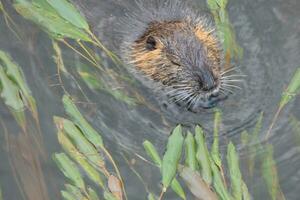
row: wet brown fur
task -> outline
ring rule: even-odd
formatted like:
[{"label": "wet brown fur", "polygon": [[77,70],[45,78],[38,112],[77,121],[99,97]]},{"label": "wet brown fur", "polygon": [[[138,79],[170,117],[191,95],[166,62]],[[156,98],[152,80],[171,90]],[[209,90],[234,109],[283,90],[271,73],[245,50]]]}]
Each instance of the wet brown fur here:
[{"label": "wet brown fur", "polygon": [[[164,47],[162,42],[158,41],[155,50],[150,51],[145,48],[146,41],[149,36],[160,38],[168,36],[176,30],[184,31],[190,27],[189,22],[181,21],[172,21],[168,22],[152,22],[147,29],[142,37],[141,37],[132,45],[132,49],[129,55],[132,64],[134,64],[138,71],[140,71],[147,76],[154,80],[162,83],[169,86],[170,82],[168,79],[168,75],[172,72],[169,70],[176,72],[176,70],[182,70],[182,68],[176,67],[176,65],[172,68],[162,68],[166,70],[162,70],[161,66],[171,61],[167,59],[169,55],[164,55]],[[207,57],[211,64],[212,70],[217,77],[220,73],[221,51],[218,45],[218,41],[216,37],[212,34],[212,30],[207,30],[204,25],[199,24],[193,28],[193,32],[206,49]]]}]

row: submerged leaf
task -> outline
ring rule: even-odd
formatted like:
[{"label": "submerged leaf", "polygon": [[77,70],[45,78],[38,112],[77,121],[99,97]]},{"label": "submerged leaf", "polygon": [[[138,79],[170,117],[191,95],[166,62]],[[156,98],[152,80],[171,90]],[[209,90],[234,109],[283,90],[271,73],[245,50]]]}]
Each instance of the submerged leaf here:
[{"label": "submerged leaf", "polygon": [[162,166],[162,182],[165,190],[166,189],[167,189],[176,175],[177,167],[179,161],[181,157],[183,143],[184,139],[182,135],[182,129],[180,125],[178,125],[173,131],[171,135],[168,140],[167,149],[163,157]]},{"label": "submerged leaf", "polygon": [[56,163],[65,176],[76,186],[82,190],[85,190],[85,185],[80,173],[77,167],[74,162],[69,159],[66,154],[62,153],[57,153],[53,155],[53,159]]},{"label": "submerged leaf", "polygon": [[204,134],[202,129],[198,126],[196,126],[195,131],[195,138],[197,145],[197,152],[196,157],[200,166],[201,172],[201,174],[205,182],[209,185],[211,184],[212,180],[212,174],[210,164],[210,157],[208,149],[204,138]]},{"label": "submerged leaf", "polygon": [[265,151],[265,155],[262,161],[263,161],[262,166],[262,174],[268,189],[268,191],[272,199],[273,200],[277,200],[278,195],[280,195],[280,188],[278,174],[276,165],[275,161],[273,157],[273,146],[271,145],[267,145]]},{"label": "submerged leaf", "polygon": [[191,192],[197,199],[202,200],[218,200],[218,199],[217,195],[213,192],[212,192],[210,188],[197,172],[190,168],[186,167],[183,167],[179,169],[179,173],[182,178],[185,182],[187,186]]}]

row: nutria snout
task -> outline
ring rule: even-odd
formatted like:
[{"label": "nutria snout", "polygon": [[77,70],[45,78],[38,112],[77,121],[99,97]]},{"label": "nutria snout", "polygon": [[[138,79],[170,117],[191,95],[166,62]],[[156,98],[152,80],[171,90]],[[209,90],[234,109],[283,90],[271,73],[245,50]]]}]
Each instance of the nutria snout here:
[{"label": "nutria snout", "polygon": [[172,102],[184,107],[196,113],[201,108],[210,108],[214,106],[221,100],[225,99],[227,94],[225,85],[227,78],[223,76],[228,72],[222,70],[222,50],[213,27],[207,22],[206,18],[202,17],[194,11],[187,7],[186,3],[181,2],[177,0],[161,1],[157,0],[158,4],[151,1],[146,5],[143,3],[138,3],[139,11],[129,14],[124,22],[127,26],[127,32],[123,39],[122,52],[122,56],[125,62],[130,65],[139,79],[147,86],[160,91]]}]

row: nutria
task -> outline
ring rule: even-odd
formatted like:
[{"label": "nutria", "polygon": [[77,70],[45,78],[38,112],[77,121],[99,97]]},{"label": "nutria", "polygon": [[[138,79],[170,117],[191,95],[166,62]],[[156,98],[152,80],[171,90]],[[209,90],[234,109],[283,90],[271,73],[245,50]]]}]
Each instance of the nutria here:
[{"label": "nutria", "polygon": [[118,23],[108,22],[104,29],[115,27],[120,36],[117,40],[117,48],[121,49],[120,56],[130,71],[147,87],[163,96],[167,97],[168,102],[176,104],[191,111],[197,112],[203,108],[210,108],[216,105],[216,103],[225,98],[230,90],[230,80],[232,76],[225,76],[230,71],[223,69],[223,51],[214,27],[206,15],[204,16],[189,7],[186,1],[174,0],[135,0],[133,1],[124,1],[124,6],[131,4],[123,16],[119,16]]}]

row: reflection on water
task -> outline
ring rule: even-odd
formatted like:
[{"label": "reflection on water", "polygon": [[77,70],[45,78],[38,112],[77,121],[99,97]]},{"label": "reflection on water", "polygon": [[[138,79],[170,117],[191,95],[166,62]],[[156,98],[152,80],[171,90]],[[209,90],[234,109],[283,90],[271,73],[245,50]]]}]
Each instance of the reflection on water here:
[{"label": "reflection on water", "polygon": [[[37,102],[45,149],[49,155],[60,150],[57,140],[52,118],[54,115],[63,116],[61,98],[64,91],[61,86],[73,96],[81,110],[96,129],[102,132],[107,147],[118,161],[127,184],[127,191],[130,199],[141,199],[135,192],[144,190],[138,179],[129,168],[120,152],[125,151],[129,159],[136,159],[135,169],[141,173],[145,181],[151,184],[151,189],[158,191],[160,176],[155,168],[134,157],[132,153],[138,153],[143,155],[142,142],[147,139],[153,142],[162,153],[169,129],[178,123],[184,123],[188,127],[195,123],[200,123],[206,130],[211,130],[213,123],[213,115],[211,111],[199,114],[194,114],[186,112],[175,115],[167,110],[161,109],[153,93],[136,81],[124,70],[113,67],[113,63],[103,60],[106,69],[112,69],[111,74],[118,72],[118,80],[115,80],[95,68],[88,67],[95,77],[105,81],[93,90],[84,82],[83,78],[85,67],[90,65],[63,44],[59,44],[63,51],[64,64],[70,75],[62,74],[60,79],[57,73],[57,66],[52,56],[57,55],[53,50],[52,45],[47,36],[36,27],[22,19],[10,9],[10,2],[3,3],[17,24],[19,39],[7,28],[4,18],[0,16],[0,48],[10,53],[15,61],[19,63],[23,70],[30,88]],[[229,138],[239,142],[241,130],[253,128],[260,113],[264,113],[262,128],[259,138],[263,137],[277,108],[281,93],[288,83],[293,73],[300,64],[299,60],[300,50],[300,2],[296,0],[289,0],[284,3],[278,0],[268,1],[237,1],[231,0],[229,7],[230,19],[234,26],[239,44],[243,47],[244,51],[243,61],[235,64],[243,74],[247,75],[243,84],[243,89],[230,96],[223,104],[219,106],[223,114],[223,120],[221,128],[223,143],[227,142]],[[37,158],[37,149],[28,148],[33,139],[17,133],[21,132],[2,100],[0,106],[1,119],[7,130],[10,147],[5,146],[5,134],[0,135],[3,147],[0,156],[2,161],[0,165],[0,180],[5,199],[18,200],[30,193],[19,192],[16,182],[12,179],[24,170],[33,172],[19,182],[24,184],[31,176],[36,178],[30,182],[34,184],[45,178],[50,195],[50,199],[59,199],[59,190],[63,187],[64,179],[57,170],[51,159],[44,161]],[[298,187],[300,179],[300,143],[295,140],[294,132],[289,123],[289,119],[292,114],[299,119],[300,103],[299,98],[284,110],[275,126],[271,142],[274,146],[274,153],[278,168],[281,187],[287,199],[298,199]],[[124,15],[123,7],[131,1],[116,1],[112,3],[104,0],[98,1],[94,0],[87,3],[80,1],[81,7],[85,7],[89,10],[88,17],[100,36],[109,47],[113,40],[109,24],[118,16]],[[253,178],[245,179],[255,199],[267,199],[267,193],[263,181],[263,177],[259,176],[260,169],[255,169]],[[125,98],[124,94],[110,91],[127,91],[134,100]],[[245,150],[241,144],[240,149],[241,155],[245,157]],[[48,199],[45,197],[33,196],[28,199]],[[29,129],[36,129],[33,119]],[[41,187],[41,191],[46,191],[44,184],[37,184]],[[37,189],[25,184],[29,191]],[[14,166],[18,166],[17,170],[10,167],[9,162]],[[40,170],[37,166],[41,167],[45,175],[44,177]],[[202,10],[205,5],[205,1],[201,2]],[[248,167],[246,161],[241,166]],[[40,164],[33,166],[33,161]],[[168,199],[176,199],[171,195]],[[2,126],[1,133],[5,130]],[[128,84],[116,84],[115,82]],[[31,195],[42,195],[42,193]]]}]

